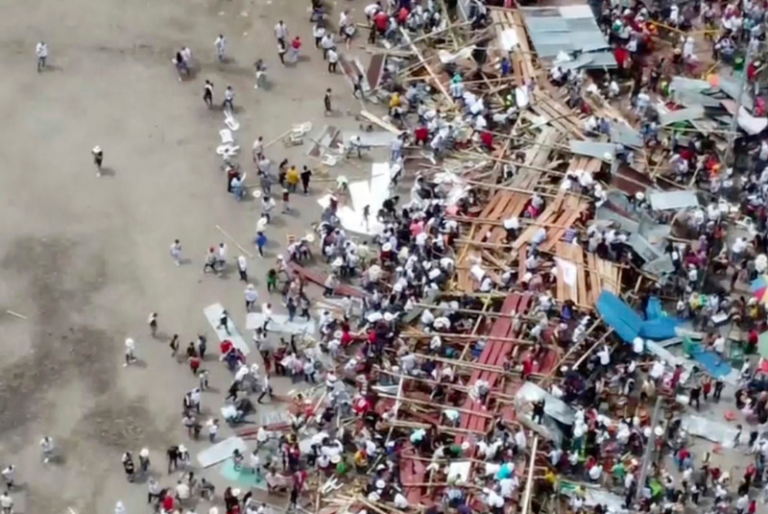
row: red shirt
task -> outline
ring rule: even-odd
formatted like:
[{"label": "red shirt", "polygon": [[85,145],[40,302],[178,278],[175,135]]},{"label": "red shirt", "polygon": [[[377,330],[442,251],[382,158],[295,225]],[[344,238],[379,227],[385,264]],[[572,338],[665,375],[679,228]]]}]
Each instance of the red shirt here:
[{"label": "red shirt", "polygon": [[387,14],[383,12],[379,12],[374,18],[374,22],[378,30],[383,31],[387,29],[389,23],[389,19]]},{"label": "red shirt", "polygon": [[487,147],[491,148],[493,145],[493,136],[490,132],[486,131],[483,131],[480,136],[481,142]]},{"label": "red shirt", "polygon": [[298,50],[301,46],[301,42],[299,38],[295,38],[292,42],[291,45],[293,49]]},{"label": "red shirt", "polygon": [[416,141],[417,141],[421,142],[422,141],[426,142],[428,138],[429,134],[429,132],[427,128],[422,126],[415,129],[414,134]]},{"label": "red shirt", "polygon": [[173,497],[169,494],[167,494],[163,500],[162,503],[163,510],[167,512],[172,512],[174,509],[174,501]]}]

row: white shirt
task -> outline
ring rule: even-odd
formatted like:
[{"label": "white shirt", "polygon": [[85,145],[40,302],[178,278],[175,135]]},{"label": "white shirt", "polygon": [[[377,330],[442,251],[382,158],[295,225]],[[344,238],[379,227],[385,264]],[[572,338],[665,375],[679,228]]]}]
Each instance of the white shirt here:
[{"label": "white shirt", "polygon": [[258,298],[258,293],[256,289],[254,288],[246,288],[245,293],[245,300],[251,302],[255,302]]},{"label": "white shirt", "polygon": [[329,49],[327,53],[327,58],[329,63],[337,63],[339,58],[337,53],[333,50]]},{"label": "white shirt", "polygon": [[44,58],[48,56],[48,48],[46,44],[42,42],[38,42],[36,46],[36,53],[37,57],[42,58]]},{"label": "white shirt", "polygon": [[287,28],[285,24],[279,23],[275,25],[274,30],[277,39],[285,39],[287,36]]},{"label": "white shirt", "polygon": [[245,257],[243,256],[239,256],[237,260],[238,262],[238,268],[244,272],[247,268],[247,261]]},{"label": "white shirt", "polygon": [[225,47],[226,43],[226,41],[224,37],[223,36],[219,36],[215,41],[215,46],[219,51],[223,51]]}]

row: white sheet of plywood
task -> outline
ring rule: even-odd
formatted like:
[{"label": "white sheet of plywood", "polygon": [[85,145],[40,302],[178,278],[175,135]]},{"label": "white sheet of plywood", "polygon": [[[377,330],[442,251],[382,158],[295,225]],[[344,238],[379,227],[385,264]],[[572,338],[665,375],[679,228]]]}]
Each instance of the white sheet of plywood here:
[{"label": "white sheet of plywood", "polygon": [[222,462],[231,457],[233,453],[236,449],[245,454],[247,450],[244,440],[239,437],[232,436],[203,450],[197,454],[196,458],[201,467],[206,468]]},{"label": "white sheet of plywood", "polygon": [[203,309],[203,313],[220,341],[228,340],[246,356],[250,353],[250,349],[240,334],[233,320],[230,315],[228,326],[229,333],[223,328],[218,328],[219,320],[224,308],[220,303],[215,303]]}]

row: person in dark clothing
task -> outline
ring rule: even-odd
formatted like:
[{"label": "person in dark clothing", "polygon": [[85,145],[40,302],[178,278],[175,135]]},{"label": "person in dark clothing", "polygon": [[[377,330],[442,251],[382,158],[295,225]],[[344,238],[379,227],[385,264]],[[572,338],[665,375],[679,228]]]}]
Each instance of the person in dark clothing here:
[{"label": "person in dark clothing", "polygon": [[166,452],[168,460],[168,475],[174,470],[178,470],[178,462],[180,455],[179,447],[175,445],[169,447]]},{"label": "person in dark clothing", "polygon": [[308,189],[312,172],[305,164],[300,176],[303,188],[303,194],[306,195],[308,194]]},{"label": "person in dark clothing", "polygon": [[533,408],[532,421],[537,422],[535,423],[541,424],[543,419],[545,405],[545,401],[543,398],[533,403]]}]

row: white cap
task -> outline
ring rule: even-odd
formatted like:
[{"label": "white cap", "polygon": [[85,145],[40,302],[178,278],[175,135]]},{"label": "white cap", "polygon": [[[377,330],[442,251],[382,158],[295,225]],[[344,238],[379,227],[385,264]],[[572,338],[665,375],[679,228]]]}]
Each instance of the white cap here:
[{"label": "white cap", "polygon": [[231,491],[234,496],[239,496],[241,492],[240,489],[234,488],[236,489],[232,489],[232,491]]},{"label": "white cap", "polygon": [[94,147],[92,151],[94,153],[98,153],[102,151],[100,147],[98,145]]},{"label": "white cap", "polygon": [[181,443],[178,447],[179,452],[186,452],[188,451],[186,447],[182,444]]},{"label": "white cap", "polygon": [[140,456],[145,458],[149,456],[149,451],[147,448],[143,448],[140,452]]}]

